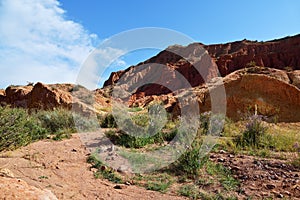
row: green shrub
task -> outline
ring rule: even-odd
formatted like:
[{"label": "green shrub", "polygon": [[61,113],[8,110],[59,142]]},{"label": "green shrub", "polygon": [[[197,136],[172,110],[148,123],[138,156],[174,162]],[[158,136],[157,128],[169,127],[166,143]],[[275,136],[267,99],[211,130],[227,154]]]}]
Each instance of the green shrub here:
[{"label": "green shrub", "polygon": [[61,135],[62,136],[68,134],[76,132],[79,132],[95,130],[97,128],[98,124],[97,120],[90,119],[62,108],[57,109],[45,111],[38,111],[35,113],[35,117],[41,122],[42,127],[44,127],[50,134],[54,134],[57,136]]},{"label": "green shrub", "polygon": [[235,141],[238,146],[245,147],[252,147],[257,148],[261,146],[262,146],[263,138],[265,138],[266,137],[267,127],[263,125],[262,117],[258,115],[253,115],[255,116],[250,117],[246,126],[246,130],[243,132],[241,136],[237,136],[235,140]]},{"label": "green shrub", "polygon": [[183,153],[178,160],[174,163],[173,170],[175,170],[176,173],[182,174],[190,178],[194,178],[199,175],[200,170],[203,165],[203,161],[205,162],[205,158],[204,160],[199,160],[201,159],[200,150],[200,145],[198,142],[194,142],[192,145],[192,147]]},{"label": "green shrub", "polygon": [[37,140],[45,138],[47,134],[47,132],[35,118],[29,115],[27,111],[23,109],[19,108],[0,107],[0,151],[8,150],[12,150],[22,146],[28,145],[30,143]]},{"label": "green shrub", "polygon": [[72,112],[64,109],[56,109],[52,111],[37,111],[36,114],[37,119],[40,120],[41,123],[44,128],[46,128],[49,133],[53,134],[58,133],[67,129],[72,132],[76,132],[76,130],[73,118]]},{"label": "green shrub", "polygon": [[115,120],[113,115],[111,114],[112,113],[108,114],[104,116],[98,116],[98,117],[100,121],[100,126],[103,128],[117,128],[117,124]]}]

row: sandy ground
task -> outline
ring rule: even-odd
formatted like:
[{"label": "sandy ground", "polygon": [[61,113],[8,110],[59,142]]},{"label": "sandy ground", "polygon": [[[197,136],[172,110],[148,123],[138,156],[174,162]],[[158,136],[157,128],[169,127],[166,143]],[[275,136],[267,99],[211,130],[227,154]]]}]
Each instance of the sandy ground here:
[{"label": "sandy ground", "polygon": [[[121,189],[113,189],[116,184],[100,179],[95,179],[89,165],[86,161],[89,152],[82,143],[78,135],[74,134],[71,139],[60,141],[45,140],[34,143],[27,146],[11,152],[5,152],[0,154],[0,168],[10,170],[15,177],[24,181],[29,185],[42,189],[50,190],[59,199],[166,199],[186,199],[183,197],[179,197],[174,194],[163,194],[158,192],[146,190],[146,189],[133,185],[123,185]],[[0,187],[0,198],[7,199],[12,196],[10,193],[18,193],[18,190],[10,191]],[[26,199],[25,195],[20,199]]]}]

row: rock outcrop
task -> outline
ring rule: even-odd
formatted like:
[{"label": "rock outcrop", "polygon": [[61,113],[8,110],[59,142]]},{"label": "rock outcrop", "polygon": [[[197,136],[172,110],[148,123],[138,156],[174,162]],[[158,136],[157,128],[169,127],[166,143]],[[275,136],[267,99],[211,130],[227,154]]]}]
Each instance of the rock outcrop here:
[{"label": "rock outcrop", "polygon": [[30,185],[26,182],[23,180],[15,178],[14,174],[8,169],[4,168],[0,168],[0,184],[1,188],[0,199],[7,199],[22,200],[26,199],[37,200],[43,199],[52,200],[57,200],[57,198],[50,190],[37,188],[37,187]]},{"label": "rock outcrop", "polygon": [[[256,108],[258,114],[268,117],[269,121],[290,122],[300,122],[300,89],[291,84],[287,78],[287,75],[284,71],[272,69],[256,67],[257,68],[250,68],[247,70],[239,70],[230,74],[223,79],[226,95],[226,110],[227,116],[234,120],[239,120],[246,116],[244,114],[254,114]],[[210,98],[208,98],[199,106],[202,111],[209,111],[211,108]],[[209,96],[208,91],[206,91],[208,97]]]},{"label": "rock outcrop", "polygon": [[[216,72],[213,67],[210,72],[203,73],[209,77],[204,77],[199,74],[195,68],[198,62],[192,62],[198,59],[199,55],[201,55],[201,48],[207,49],[208,53],[217,66],[218,70],[223,77],[237,70],[249,67],[258,66],[280,69],[300,70],[300,59],[299,55],[300,49],[300,35],[265,42],[261,42],[245,40],[223,44],[205,45],[198,43],[191,44],[185,47],[177,45],[170,47],[144,62],[140,63],[136,66],[132,66],[125,70],[112,73],[109,78],[104,84],[104,87],[117,83],[123,75],[130,77],[133,73],[137,73],[136,68],[143,65],[153,65],[147,71],[141,72],[139,70],[139,76],[134,78],[139,79],[143,78],[147,74],[155,74],[157,69],[154,65],[155,63],[167,66],[170,71],[177,71],[185,77],[192,87],[200,85],[205,79],[214,77]],[[169,93],[169,90],[167,90],[163,87],[149,85],[139,89],[138,92],[145,92],[145,95],[162,94]],[[169,77],[164,77],[166,82],[181,79],[178,77],[167,76]]]},{"label": "rock outcrop", "polygon": [[1,188],[0,199],[7,199],[22,200],[26,199],[37,200],[43,199],[52,200],[57,200],[57,197],[49,190],[44,189],[44,190],[38,188],[34,186],[29,185],[24,181],[20,179],[3,177],[0,177],[0,184]]},{"label": "rock outcrop", "polygon": [[[38,83],[33,86],[10,86],[6,88],[5,93],[2,97],[2,102],[10,105],[13,107],[33,108],[42,109],[51,109],[59,107],[68,108],[72,105],[72,98],[69,92],[59,89],[53,85],[49,85]],[[71,84],[65,84],[65,87],[71,87]],[[63,83],[60,87],[62,87]]]}]

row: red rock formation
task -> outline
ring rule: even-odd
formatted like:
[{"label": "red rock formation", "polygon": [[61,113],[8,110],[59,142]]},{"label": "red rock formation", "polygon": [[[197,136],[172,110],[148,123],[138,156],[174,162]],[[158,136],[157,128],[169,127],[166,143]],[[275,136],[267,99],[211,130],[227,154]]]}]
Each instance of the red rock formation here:
[{"label": "red rock formation", "polygon": [[300,69],[300,35],[295,36],[266,42],[261,42],[251,41],[245,40],[231,43],[223,44],[209,45],[203,46],[215,60],[220,72],[222,76],[224,76],[234,71],[242,68],[247,67],[247,64],[253,61],[259,66],[270,67],[272,68],[283,69],[286,67],[290,67],[294,69]]},{"label": "red rock formation", "polygon": [[[266,116],[271,120],[286,122],[296,122],[300,121],[300,90],[296,87],[285,80],[286,75],[284,71],[264,68],[256,68],[259,70],[249,70],[253,68],[249,68],[248,70],[239,70],[230,74],[223,79],[226,95],[227,111],[226,109],[227,116],[234,120],[239,120],[245,117],[246,113],[253,114],[256,106],[258,114]],[[201,111],[209,111],[211,108],[210,98],[209,97],[203,102],[201,103],[200,107]],[[208,91],[204,92],[209,96]],[[282,77],[278,76],[282,73]]]},{"label": "red rock formation", "polygon": [[[135,76],[136,71],[135,68],[144,64],[152,65],[151,69],[146,71],[149,74],[154,74],[157,69],[153,63],[163,64],[168,67],[170,73],[175,70],[179,72],[188,80],[192,87],[198,86],[204,81],[216,76],[216,71],[213,67],[208,71],[204,72],[204,77],[200,75],[196,69],[197,67],[197,63],[189,62],[177,54],[179,54],[190,60],[195,60],[201,55],[199,52],[202,46],[206,49],[211,57],[216,63],[220,73],[223,77],[239,69],[249,67],[249,63],[255,64],[261,66],[282,69],[288,67],[294,69],[300,69],[300,34],[292,37],[287,37],[282,39],[265,42],[250,41],[246,40],[224,44],[207,45],[203,45],[199,43],[195,43],[191,44],[186,47],[178,46],[172,46],[146,61],[122,71],[113,72],[109,78],[104,84],[104,86],[112,85],[118,82],[122,76]],[[151,86],[140,88],[137,92],[145,92],[145,95],[162,94],[170,93],[163,87],[152,85]],[[165,82],[169,82],[173,80],[179,80],[180,78],[176,76],[172,78],[166,78]],[[140,79],[147,74],[145,72],[140,74]]]},{"label": "red rock formation", "polygon": [[5,91],[5,95],[2,95],[2,100],[1,101],[14,107],[33,108],[52,109],[58,107],[70,108],[72,104],[72,98],[69,92],[64,91],[51,86],[40,83],[38,83],[33,86],[9,86]]}]

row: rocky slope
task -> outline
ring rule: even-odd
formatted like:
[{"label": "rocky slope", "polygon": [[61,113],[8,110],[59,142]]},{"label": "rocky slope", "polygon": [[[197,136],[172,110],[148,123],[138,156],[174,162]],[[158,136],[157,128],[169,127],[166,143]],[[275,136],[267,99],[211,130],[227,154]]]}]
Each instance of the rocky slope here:
[{"label": "rocky slope", "polygon": [[[157,63],[168,66],[168,71],[172,72],[175,70],[183,75],[193,87],[203,83],[203,80],[216,76],[215,66],[211,66],[210,72],[203,72],[201,76],[195,69],[199,69],[197,65],[203,63],[197,63],[198,58],[203,52],[200,50],[203,48],[208,51],[209,55],[216,64],[221,76],[225,76],[235,71],[249,66],[249,64],[267,67],[279,69],[284,69],[286,68],[295,70],[300,69],[300,59],[299,55],[300,49],[300,35],[265,42],[261,42],[245,40],[223,44],[205,45],[198,43],[191,44],[185,47],[177,45],[170,47],[144,62],[140,63],[136,66],[132,66],[125,70],[112,73],[109,78],[104,84],[104,86],[112,85],[118,82],[123,75],[132,76],[133,73],[139,73],[139,77],[135,76],[135,79],[141,79],[147,74],[155,74]],[[138,91],[145,92],[145,95],[160,94],[164,94],[169,92],[166,88],[155,86],[153,87],[143,87]],[[180,77],[168,76],[165,82],[179,79]],[[151,66],[146,70],[142,70],[147,67],[140,67],[141,70],[137,71],[141,65]]]},{"label": "rocky slope", "polygon": [[186,105],[179,105],[179,104],[174,92],[175,91],[192,89],[197,95],[199,104],[201,111],[207,111],[211,109],[210,100],[207,86],[202,83],[212,82],[220,74],[223,78],[224,86],[226,91],[227,109],[227,115],[233,119],[237,120],[241,118],[243,114],[256,106],[260,114],[266,115],[280,121],[300,121],[300,116],[297,114],[300,110],[299,85],[300,87],[300,35],[266,42],[261,42],[245,40],[225,44],[205,45],[198,43],[191,44],[185,47],[176,45],[170,47],[144,62],[140,63],[136,66],[132,66],[125,70],[112,73],[108,80],[104,84],[104,86],[117,86],[127,91],[127,98],[122,99],[128,102],[129,106],[145,106],[154,101],[160,101],[164,102],[166,108],[176,116],[180,114],[180,109]]}]

